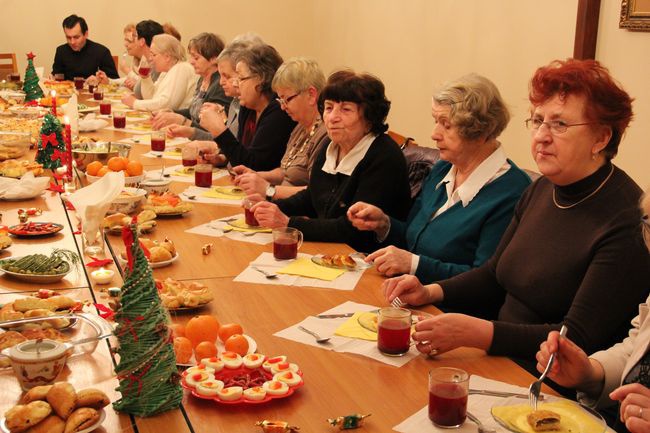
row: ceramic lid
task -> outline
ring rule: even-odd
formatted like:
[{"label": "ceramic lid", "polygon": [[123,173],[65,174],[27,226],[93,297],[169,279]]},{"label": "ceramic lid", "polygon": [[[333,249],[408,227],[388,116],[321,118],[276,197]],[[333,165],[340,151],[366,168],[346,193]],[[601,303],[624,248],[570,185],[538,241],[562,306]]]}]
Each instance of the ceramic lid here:
[{"label": "ceramic lid", "polygon": [[45,339],[43,340],[30,340],[16,345],[10,348],[8,355],[11,359],[19,362],[42,361],[48,361],[56,359],[64,355],[68,348],[63,343],[52,340]]}]

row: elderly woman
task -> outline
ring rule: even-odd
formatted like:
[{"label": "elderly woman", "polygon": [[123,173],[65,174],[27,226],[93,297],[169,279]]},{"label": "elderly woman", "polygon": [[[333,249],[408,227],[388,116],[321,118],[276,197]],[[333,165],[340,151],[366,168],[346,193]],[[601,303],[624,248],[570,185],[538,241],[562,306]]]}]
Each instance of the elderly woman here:
[{"label": "elderly woman", "polygon": [[[586,353],[568,338],[560,338],[558,331],[551,331],[537,354],[537,369],[541,372],[546,367],[551,353],[556,353],[555,360],[548,377],[565,387],[578,389],[578,396],[581,403],[603,410],[612,408],[616,401],[620,402],[618,424],[613,426],[617,432],[647,432],[650,428],[650,378],[647,367],[650,362],[650,319],[647,314],[650,303],[650,296],[645,302],[639,305],[638,314],[632,322],[633,326],[628,335],[623,341],[607,349],[587,357]],[[646,191],[646,195],[642,202],[641,209],[644,215],[641,228],[647,249],[650,249],[650,222],[647,217],[650,212],[650,191]]]},{"label": "elderly woman", "polygon": [[224,43],[218,36],[212,33],[202,33],[189,41],[188,48],[190,56],[189,63],[193,66],[196,73],[199,77],[194,96],[190,103],[189,108],[158,112],[153,119],[153,129],[160,129],[167,126],[174,125],[174,132],[170,135],[177,136],[186,136],[194,140],[200,138],[197,129],[202,131],[199,126],[199,112],[204,102],[218,103],[227,108],[232,98],[226,96],[220,84],[220,77],[217,64],[217,58],[224,48]]},{"label": "elderly woman", "polygon": [[[140,59],[137,43],[137,36],[135,24],[129,23],[123,29],[125,53],[122,55],[123,59],[119,64],[119,72],[125,76],[111,80],[104,71],[97,71],[94,77],[89,78],[89,83],[101,83],[105,84],[112,83],[123,85],[132,90],[139,78],[137,71],[137,66],[139,65]],[[127,63],[125,55],[131,56],[131,61]]]},{"label": "elderly woman", "polygon": [[[650,277],[650,258],[638,230],[640,189],[625,173],[611,163],[632,114],[630,97],[598,62],[569,59],[552,63],[537,70],[531,81],[529,98],[532,105],[530,116],[526,123],[531,131],[533,156],[543,176],[526,190],[516,208],[513,218],[493,256],[483,266],[446,280],[424,287],[414,276],[402,276],[385,281],[383,288],[388,302],[397,298],[411,305],[442,302],[458,311],[473,312],[493,321],[462,314],[444,314],[417,323],[414,337],[419,351],[433,354],[445,352],[460,346],[478,347],[492,354],[532,359],[548,333],[564,324],[568,326],[568,334],[584,351],[591,352],[608,347],[624,335],[639,303],[646,299]],[[613,288],[617,294],[613,301],[603,301],[610,298]]]},{"label": "elderly woman", "polygon": [[197,80],[194,69],[186,60],[185,50],[177,39],[167,34],[159,34],[153,37],[151,48],[151,61],[160,75],[154,84],[150,76],[142,77],[141,88],[143,99],[139,100],[132,95],[123,96],[122,102],[130,108],[141,110],[155,111],[167,108],[172,110],[189,107]]},{"label": "elderly woman", "polygon": [[376,251],[367,257],[367,261],[373,261],[378,271],[388,276],[411,273],[423,281],[428,282],[451,277],[483,264],[493,253],[512,217],[513,210],[523,191],[530,183],[529,177],[512,162],[508,160],[497,138],[507,125],[510,116],[496,86],[486,78],[472,73],[447,84],[433,98],[432,112],[435,122],[432,138],[440,150],[441,161],[434,166],[413,206],[406,222],[390,218],[377,207],[363,202],[356,203],[348,210],[348,217],[353,225],[361,230],[372,230],[382,240],[391,245]]},{"label": "elderly woman", "polygon": [[345,215],[351,203],[362,201],[375,205],[391,216],[402,219],[407,215],[410,205],[410,194],[406,164],[402,153],[392,139],[385,134],[387,127],[385,121],[391,104],[385,97],[383,82],[373,76],[346,70],[332,74],[319,98],[319,105],[331,142],[316,157],[307,188],[288,198],[272,202],[264,201],[255,204],[252,209],[258,222],[265,227],[295,227],[303,232],[305,240],[347,243],[359,251],[368,251],[376,248],[377,242],[374,233],[360,231],[354,228]]},{"label": "elderly woman", "polygon": [[325,84],[325,77],[316,61],[308,58],[297,57],[288,60],[280,66],[273,79],[272,86],[278,97],[281,108],[298,124],[294,129],[287,144],[287,149],[281,161],[280,167],[270,171],[256,172],[242,165],[234,167],[233,171],[238,174],[234,182],[248,194],[258,193],[270,200],[288,197],[305,188],[309,179],[309,173],[319,150],[329,139],[327,132],[318,110],[318,97]]},{"label": "elderly woman", "polygon": [[271,88],[271,83],[276,71],[282,63],[282,58],[274,47],[265,44],[253,46],[249,49],[241,52],[237,60],[236,69],[240,103],[242,107],[239,114],[239,130],[236,138],[226,126],[226,114],[224,109],[213,104],[205,104],[201,111],[201,126],[211,133],[221,152],[233,165],[244,165],[254,170],[271,170],[279,166],[288,140],[295,123],[281,108]]}]

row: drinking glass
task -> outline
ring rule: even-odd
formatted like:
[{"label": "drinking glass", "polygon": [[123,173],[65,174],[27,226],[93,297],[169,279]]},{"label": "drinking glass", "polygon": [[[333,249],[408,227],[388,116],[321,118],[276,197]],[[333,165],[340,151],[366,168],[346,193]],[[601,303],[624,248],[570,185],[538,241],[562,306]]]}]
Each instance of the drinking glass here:
[{"label": "drinking glass", "polygon": [[98,86],[97,85],[94,89],[93,94],[93,99],[97,101],[102,101],[103,99],[103,93],[102,89]]},{"label": "drinking glass", "polygon": [[303,233],[296,229],[289,227],[282,228],[277,228],[272,230],[273,244],[273,255],[276,260],[288,260],[296,258],[298,250],[302,243],[303,239]]},{"label": "drinking glass", "polygon": [[197,164],[195,167],[195,185],[198,187],[205,187],[209,188],[212,184],[212,164]]},{"label": "drinking glass", "polygon": [[95,256],[99,255],[104,254],[104,240],[103,235],[101,230],[95,230],[93,233],[82,231],[82,243],[84,254],[88,256]]},{"label": "drinking glass", "polygon": [[390,356],[401,356],[408,352],[410,347],[411,318],[411,314],[410,310],[403,308],[387,307],[379,310],[378,321],[378,348],[381,353]]},{"label": "drinking glass", "polygon": [[140,61],[139,65],[138,70],[139,75],[144,78],[148,77],[151,71],[151,67],[148,61],[145,56],[143,56]]},{"label": "drinking glass", "polygon": [[244,209],[245,217],[245,221],[247,225],[256,227],[259,226],[259,223],[255,217],[251,209],[257,202],[245,197],[242,201],[242,205]]},{"label": "drinking glass", "polygon": [[74,77],[74,85],[76,90],[82,90],[84,86],[85,80],[85,78],[83,77]]},{"label": "drinking glass", "polygon": [[151,133],[151,150],[157,152],[164,152],[166,143],[166,135],[164,131],[155,131]]},{"label": "drinking glass", "polygon": [[195,147],[191,146],[184,146],[181,151],[182,161],[182,165],[186,167],[191,167],[197,165],[198,151]]},{"label": "drinking glass", "polygon": [[463,370],[449,367],[441,367],[429,371],[429,405],[428,407],[429,417],[436,426],[444,428],[456,428],[461,426],[466,419],[469,383],[469,374]]},{"label": "drinking glass", "polygon": [[111,113],[111,103],[107,101],[101,101],[99,105],[100,110],[99,110],[101,115],[110,115]]},{"label": "drinking glass", "polygon": [[65,75],[62,73],[58,73],[54,74],[54,80],[57,81],[64,81],[65,79]]},{"label": "drinking glass", "polygon": [[113,124],[114,128],[118,129],[122,129],[126,127],[126,117],[125,112],[121,111],[117,111],[113,112]]}]

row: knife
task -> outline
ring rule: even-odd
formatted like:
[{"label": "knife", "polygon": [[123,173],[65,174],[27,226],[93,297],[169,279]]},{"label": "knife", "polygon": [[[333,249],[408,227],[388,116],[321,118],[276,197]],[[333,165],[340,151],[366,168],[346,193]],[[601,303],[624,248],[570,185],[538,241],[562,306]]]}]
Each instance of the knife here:
[{"label": "knife", "polygon": [[[526,399],[530,398],[528,394],[509,392],[495,391],[485,390],[473,389],[469,389],[468,395],[484,395],[500,397],[513,397]],[[539,400],[543,400],[544,396],[540,394]]]},{"label": "knife", "polygon": [[342,313],[340,314],[320,314],[315,317],[323,319],[332,318],[342,318],[351,317],[356,313]]}]

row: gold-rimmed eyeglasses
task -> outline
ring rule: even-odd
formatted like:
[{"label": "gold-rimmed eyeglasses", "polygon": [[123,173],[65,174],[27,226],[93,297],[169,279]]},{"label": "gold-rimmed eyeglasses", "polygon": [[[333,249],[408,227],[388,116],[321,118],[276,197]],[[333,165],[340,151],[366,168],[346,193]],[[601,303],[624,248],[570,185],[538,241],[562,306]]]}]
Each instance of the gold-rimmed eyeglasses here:
[{"label": "gold-rimmed eyeglasses", "polygon": [[245,81],[255,77],[256,76],[252,74],[244,77],[234,77],[233,80],[235,84],[238,84]]},{"label": "gold-rimmed eyeglasses", "polygon": [[648,215],[643,215],[641,219],[642,226],[642,230],[643,238],[646,243],[646,244],[650,244],[650,242],[648,238],[650,235],[650,219]]},{"label": "gold-rimmed eyeglasses", "polygon": [[294,99],[298,96],[299,96],[301,92],[299,92],[295,94],[286,98],[279,98],[281,97],[276,98],[276,101],[282,106],[286,106]]},{"label": "gold-rimmed eyeglasses", "polygon": [[525,120],[526,127],[532,131],[537,131],[541,126],[545,124],[553,134],[561,134],[567,131],[569,127],[586,125],[596,123],[594,122],[588,122],[569,124],[562,120],[556,120],[544,121],[540,118],[530,118]]}]

